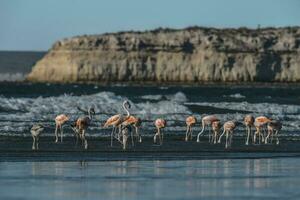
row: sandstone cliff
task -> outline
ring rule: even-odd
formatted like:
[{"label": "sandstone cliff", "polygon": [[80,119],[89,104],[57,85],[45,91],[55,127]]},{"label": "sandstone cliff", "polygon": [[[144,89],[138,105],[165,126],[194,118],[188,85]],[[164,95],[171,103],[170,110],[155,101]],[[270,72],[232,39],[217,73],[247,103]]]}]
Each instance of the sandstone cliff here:
[{"label": "sandstone cliff", "polygon": [[180,30],[166,29],[157,29],[152,31],[138,32],[123,32],[99,35],[80,36],[62,40],[55,43],[48,53],[35,65],[27,80],[42,82],[107,82],[138,81],[175,82],[230,81],[266,81],[291,82],[300,81],[300,27],[253,29],[240,28],[236,29],[222,29],[192,27]]}]

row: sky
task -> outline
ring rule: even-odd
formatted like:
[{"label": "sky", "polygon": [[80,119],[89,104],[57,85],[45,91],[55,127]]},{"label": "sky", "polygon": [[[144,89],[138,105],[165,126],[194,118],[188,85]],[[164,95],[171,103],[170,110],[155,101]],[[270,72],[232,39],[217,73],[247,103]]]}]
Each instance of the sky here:
[{"label": "sky", "polygon": [[259,23],[261,27],[272,26],[278,27],[285,26],[300,26],[300,0],[0,0],[0,50],[32,50],[37,51],[49,49],[55,41],[72,36],[87,34],[99,34],[109,32],[132,30],[150,30],[158,27],[181,28],[192,26],[201,26],[222,28],[231,27],[242,27],[256,28]]}]

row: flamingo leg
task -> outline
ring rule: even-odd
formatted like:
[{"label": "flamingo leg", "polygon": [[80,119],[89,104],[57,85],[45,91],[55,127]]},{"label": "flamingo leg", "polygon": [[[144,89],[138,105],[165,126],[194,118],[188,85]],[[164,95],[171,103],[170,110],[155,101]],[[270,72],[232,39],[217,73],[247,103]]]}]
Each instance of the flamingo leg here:
[{"label": "flamingo leg", "polygon": [[246,132],[247,136],[245,145],[248,145],[249,144],[250,130],[249,131],[250,127],[248,126],[246,126]]},{"label": "flamingo leg", "polygon": [[140,144],[142,142],[142,138],[140,134],[139,135],[139,130],[138,129],[140,128],[136,127],[135,126],[136,133]]},{"label": "flamingo leg", "polygon": [[113,145],[113,140],[115,128],[115,126],[113,126],[111,134],[111,148]]},{"label": "flamingo leg", "polygon": [[33,139],[32,150],[35,150],[35,140],[36,142],[35,136],[32,136]]},{"label": "flamingo leg", "polygon": [[60,125],[61,139],[61,144],[63,141],[63,127],[64,126]]},{"label": "flamingo leg", "polygon": [[134,137],[132,129],[131,132],[130,130],[131,134],[132,146],[134,146]]},{"label": "flamingo leg", "polygon": [[228,131],[226,131],[226,137],[225,148],[228,148]]},{"label": "flamingo leg", "polygon": [[190,130],[190,139],[192,142],[193,134],[193,129],[191,125]]},{"label": "flamingo leg", "polygon": [[209,138],[209,143],[211,143],[212,138],[211,129],[211,128],[208,124],[208,126],[209,136],[208,134]]},{"label": "flamingo leg", "polygon": [[82,135],[84,143],[84,149],[87,149],[88,147],[88,143],[85,137],[85,130],[84,128],[82,132],[83,134]]},{"label": "flamingo leg", "polygon": [[191,126],[187,125],[186,135],[185,140],[186,141],[188,141],[189,133],[189,127]]},{"label": "flamingo leg", "polygon": [[214,136],[213,141],[215,145],[217,142],[217,136],[218,132],[216,131],[214,131]]},{"label": "flamingo leg", "polygon": [[256,128],[256,130],[254,134],[253,143],[254,144],[256,144],[256,138],[259,132],[258,128]]},{"label": "flamingo leg", "polygon": [[163,141],[163,137],[161,133],[160,129],[158,129],[160,142],[160,145],[162,145]]},{"label": "flamingo leg", "polygon": [[56,123],[55,134],[55,138],[56,136],[55,143],[59,142],[58,141],[58,125]]},{"label": "flamingo leg", "polygon": [[39,147],[39,136],[37,136],[36,139],[36,148],[38,151]]},{"label": "flamingo leg", "polygon": [[158,134],[159,133],[155,133],[153,140],[154,140],[154,143],[156,143],[156,138]]},{"label": "flamingo leg", "polygon": [[[265,144],[267,144],[270,136],[271,134],[271,130],[268,130],[268,133],[265,139]],[[273,133],[272,132],[272,134],[273,134]]]},{"label": "flamingo leg", "polygon": [[263,132],[261,132],[262,142],[264,142],[265,138],[264,139],[264,135],[266,135],[266,129],[265,128],[261,128],[263,129]]},{"label": "flamingo leg", "polygon": [[223,133],[221,134],[219,138],[218,143],[221,143],[221,140],[223,136],[224,135],[226,130],[224,129]]}]

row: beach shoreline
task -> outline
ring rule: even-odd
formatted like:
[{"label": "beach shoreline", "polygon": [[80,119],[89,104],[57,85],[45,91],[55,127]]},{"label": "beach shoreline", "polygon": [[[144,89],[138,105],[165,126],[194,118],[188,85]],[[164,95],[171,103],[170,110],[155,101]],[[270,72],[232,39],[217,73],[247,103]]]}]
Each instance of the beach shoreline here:
[{"label": "beach shoreline", "polygon": [[135,147],[131,146],[130,140],[128,150],[123,150],[120,144],[115,141],[113,147],[110,147],[110,142],[109,137],[98,137],[88,138],[89,144],[89,150],[84,150],[79,144],[76,148],[74,138],[70,137],[65,137],[63,143],[54,143],[54,137],[41,137],[40,142],[40,149],[35,151],[31,150],[32,140],[30,137],[15,137],[0,136],[0,153],[1,151],[0,161],[81,161],[105,161],[138,160],[187,160],[210,159],[252,159],[267,158],[290,157],[300,157],[300,142],[292,138],[285,137],[281,139],[281,145],[270,144],[256,145],[244,145],[244,138],[239,137],[234,139],[232,148],[224,149],[224,143],[215,145],[209,144],[205,136],[198,144],[196,141],[185,142],[182,136],[167,136],[165,142],[162,146],[153,144],[153,137],[143,137],[143,143],[136,143]]}]

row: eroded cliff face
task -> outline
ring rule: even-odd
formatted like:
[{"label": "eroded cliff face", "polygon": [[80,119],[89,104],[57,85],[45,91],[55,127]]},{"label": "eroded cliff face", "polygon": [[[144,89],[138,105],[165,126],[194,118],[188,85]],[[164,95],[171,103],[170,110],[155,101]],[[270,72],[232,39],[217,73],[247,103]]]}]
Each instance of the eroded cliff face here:
[{"label": "eroded cliff face", "polygon": [[170,82],[235,81],[264,81],[293,82],[300,81],[300,27],[272,28],[252,30],[243,28],[237,29],[218,29],[193,27],[181,30],[161,29],[143,32],[123,32],[111,34],[80,36],[56,42],[47,54],[37,63],[27,78],[29,81],[48,82],[119,82],[123,81]]}]

